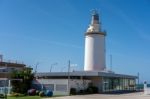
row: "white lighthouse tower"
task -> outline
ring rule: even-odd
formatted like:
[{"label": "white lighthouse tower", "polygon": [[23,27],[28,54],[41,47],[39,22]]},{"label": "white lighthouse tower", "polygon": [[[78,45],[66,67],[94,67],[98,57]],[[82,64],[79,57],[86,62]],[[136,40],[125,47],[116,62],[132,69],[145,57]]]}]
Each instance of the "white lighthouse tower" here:
[{"label": "white lighthouse tower", "polygon": [[92,14],[92,18],[91,23],[88,28],[86,33],[85,34],[85,52],[84,67],[84,71],[102,71],[104,70],[106,66],[105,65],[105,39],[106,33],[101,30],[101,23],[99,21],[99,14],[95,11],[93,11]]}]

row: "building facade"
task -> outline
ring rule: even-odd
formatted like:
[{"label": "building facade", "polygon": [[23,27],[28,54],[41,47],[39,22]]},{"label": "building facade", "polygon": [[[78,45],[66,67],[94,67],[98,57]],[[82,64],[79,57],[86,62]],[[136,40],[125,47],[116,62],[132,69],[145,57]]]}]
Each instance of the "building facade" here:
[{"label": "building facade", "polygon": [[5,93],[3,92],[10,93],[11,87],[11,80],[14,80],[12,79],[11,78],[11,73],[14,71],[20,71],[26,68],[29,68],[25,66],[27,65],[19,63],[9,62],[0,61],[0,93]]},{"label": "building facade", "polygon": [[25,64],[16,63],[8,62],[0,62],[0,78],[10,78],[11,74],[10,76],[11,72],[15,71],[19,71],[24,69],[26,66]]},{"label": "building facade", "polygon": [[[56,96],[57,94],[58,96],[58,91],[59,91],[59,95],[63,95],[65,94],[60,92],[66,92],[65,95],[67,95],[71,88],[75,88],[78,92],[81,90],[86,90],[91,83],[93,85],[91,86],[96,86],[98,89],[99,93],[103,93],[122,92],[128,92],[135,91],[136,89],[136,76],[127,75],[112,73],[105,72],[101,72],[83,71],[74,72],[70,72],[68,76],[68,72],[60,72],[42,73],[38,73],[35,75],[37,79],[33,82],[34,88],[36,88],[39,90],[52,90]],[[58,87],[59,85],[66,86],[66,88],[65,88],[58,90],[55,89],[57,85]],[[66,83],[63,83],[64,82]]]}]

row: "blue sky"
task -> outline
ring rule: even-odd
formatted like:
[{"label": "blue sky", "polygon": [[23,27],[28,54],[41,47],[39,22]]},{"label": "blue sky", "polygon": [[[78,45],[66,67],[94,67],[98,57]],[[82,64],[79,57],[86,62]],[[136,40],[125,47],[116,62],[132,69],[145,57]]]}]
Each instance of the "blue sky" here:
[{"label": "blue sky", "polygon": [[57,65],[53,66],[52,71],[67,71],[67,63],[70,59],[72,64],[77,64],[77,66],[72,68],[76,70],[83,70],[84,50],[84,34],[90,22],[91,17],[90,12],[93,9],[97,9],[100,14],[100,18],[102,23],[102,29],[107,31],[106,44],[106,51],[107,67],[109,70],[110,66],[109,58],[110,54],[113,56],[113,70],[119,73],[138,75],[136,74],[140,71],[141,82],[145,80],[150,81],[149,73],[150,67],[150,45],[150,28],[149,30],[150,22],[150,5],[150,0],[0,0],[0,54],[3,54],[5,60],[11,60],[15,61],[22,62],[35,68],[36,63],[39,63],[37,71],[45,71],[49,72],[51,65],[57,62]]}]

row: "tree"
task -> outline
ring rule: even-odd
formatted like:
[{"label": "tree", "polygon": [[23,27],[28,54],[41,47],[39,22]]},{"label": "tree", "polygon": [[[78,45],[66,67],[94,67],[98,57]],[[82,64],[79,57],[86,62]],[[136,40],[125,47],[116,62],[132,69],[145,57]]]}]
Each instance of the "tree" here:
[{"label": "tree", "polygon": [[11,79],[12,89],[12,91],[18,93],[22,93],[23,94],[27,93],[28,89],[32,88],[31,87],[32,81],[34,77],[33,73],[32,72],[31,68],[26,68],[20,71],[13,71],[11,77],[12,81]]}]

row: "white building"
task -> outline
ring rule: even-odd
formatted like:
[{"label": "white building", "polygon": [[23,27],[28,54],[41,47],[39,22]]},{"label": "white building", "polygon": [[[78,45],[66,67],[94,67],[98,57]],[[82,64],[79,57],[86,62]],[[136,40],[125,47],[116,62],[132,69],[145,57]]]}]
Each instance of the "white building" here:
[{"label": "white building", "polygon": [[68,95],[70,91],[70,88],[76,88],[77,91],[84,90],[91,84],[97,87],[99,93],[116,92],[126,92],[133,91],[135,90],[136,80],[137,77],[135,76],[121,74],[117,74],[113,72],[110,72],[106,71],[105,56],[105,39],[106,33],[102,31],[100,22],[99,21],[99,17],[98,13],[94,11],[92,14],[92,20],[90,25],[85,34],[85,56],[84,67],[84,71],[80,71],[70,72],[70,70],[67,72],[52,72],[36,73],[35,77],[37,78],[33,83],[34,88],[38,89],[39,90],[46,90],[48,89],[53,91],[54,93],[54,95]]}]

